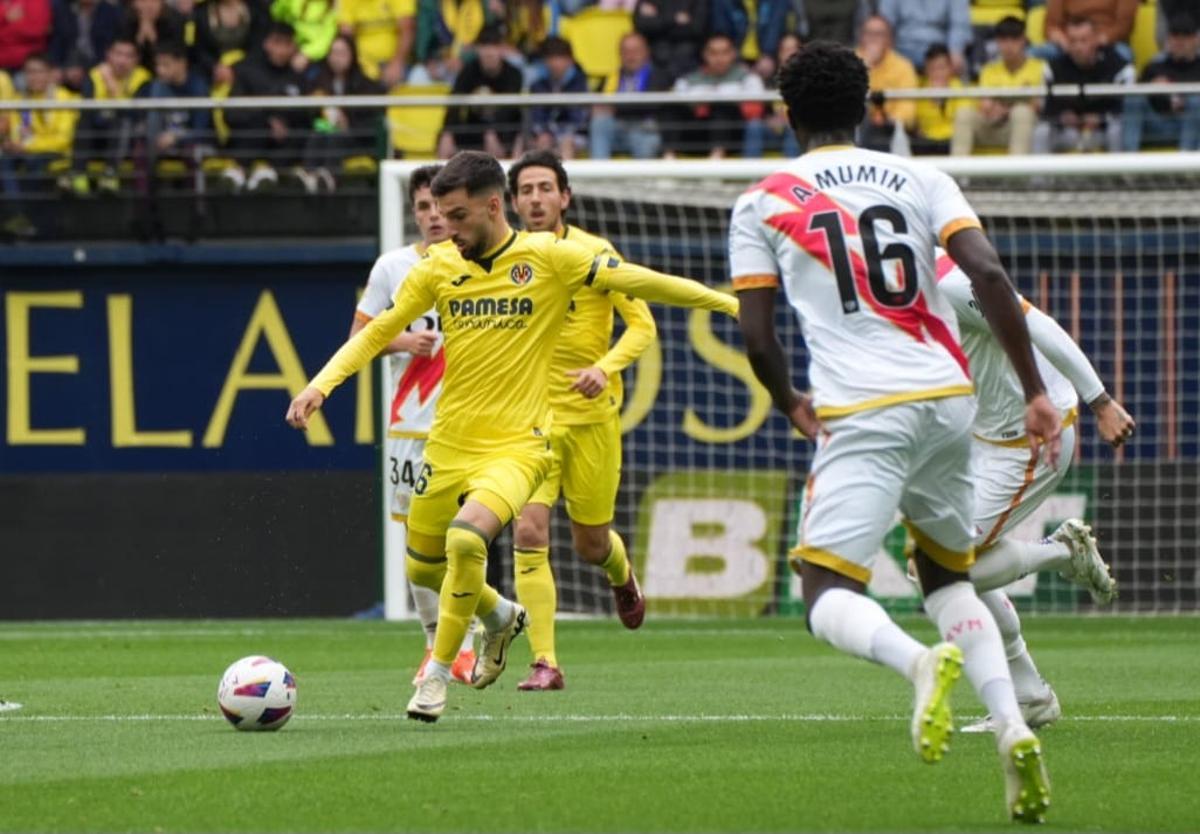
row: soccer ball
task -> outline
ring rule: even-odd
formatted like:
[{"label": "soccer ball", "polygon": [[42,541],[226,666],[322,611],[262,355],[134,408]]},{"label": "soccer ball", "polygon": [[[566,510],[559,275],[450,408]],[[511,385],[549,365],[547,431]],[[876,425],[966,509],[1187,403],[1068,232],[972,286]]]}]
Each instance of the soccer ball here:
[{"label": "soccer ball", "polygon": [[296,679],[284,665],[267,656],[248,656],[233,663],[224,673],[219,685],[217,697],[222,714],[237,730],[276,730],[284,726],[293,714],[297,700]]}]

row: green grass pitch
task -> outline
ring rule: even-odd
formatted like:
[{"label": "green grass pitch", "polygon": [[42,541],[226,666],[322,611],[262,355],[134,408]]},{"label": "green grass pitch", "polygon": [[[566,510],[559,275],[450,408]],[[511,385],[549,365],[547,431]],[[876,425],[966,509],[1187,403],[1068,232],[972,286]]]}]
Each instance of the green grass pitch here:
[{"label": "green grass pitch", "polygon": [[[557,693],[517,693],[528,651],[523,637],[513,650],[513,665],[494,688],[479,692],[455,685],[447,714],[434,726],[402,718],[421,641],[414,625],[332,621],[10,624],[0,626],[0,697],[26,706],[0,715],[0,831],[869,831],[980,831],[1007,828],[1002,778],[991,737],[959,735],[943,763],[924,766],[911,750],[907,728],[909,686],[885,669],[839,655],[811,638],[799,620],[657,621],[632,634],[611,620],[561,623],[559,641],[568,689]],[[1035,657],[1058,691],[1067,716],[1042,734],[1055,791],[1047,829],[1082,831],[1189,831],[1200,827],[1200,653],[1200,618],[1027,618],[1026,632]],[[298,717],[278,733],[237,733],[216,713],[215,688],[227,663],[256,652],[283,660],[299,679]],[[964,679],[954,697],[960,720],[982,712]],[[904,623],[926,641],[935,635],[923,620]]]}]

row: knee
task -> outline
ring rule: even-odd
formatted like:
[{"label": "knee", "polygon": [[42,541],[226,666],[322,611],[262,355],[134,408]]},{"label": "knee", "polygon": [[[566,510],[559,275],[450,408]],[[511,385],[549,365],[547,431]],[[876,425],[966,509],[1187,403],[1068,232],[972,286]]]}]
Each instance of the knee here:
[{"label": "knee", "polygon": [[405,573],[410,584],[440,592],[446,571],[447,564],[445,557],[441,557],[436,561],[426,561],[424,557],[416,558],[410,553],[405,560]]},{"label": "knee", "polygon": [[573,545],[580,557],[589,563],[596,564],[604,562],[610,554],[612,546],[607,525],[601,527],[573,525],[572,531]]},{"label": "knee", "polygon": [[1031,127],[1034,123],[1036,119],[1036,115],[1032,105],[1021,103],[1013,106],[1009,112],[1009,120],[1011,125],[1022,127]]},{"label": "knee", "polygon": [[542,518],[541,514],[524,512],[518,518],[514,528],[513,536],[514,546],[521,549],[534,549],[547,547],[549,543],[549,517]]},{"label": "knee", "polygon": [[459,527],[451,527],[446,533],[446,556],[448,561],[457,564],[472,562],[485,563],[487,556],[487,541],[479,532]]}]

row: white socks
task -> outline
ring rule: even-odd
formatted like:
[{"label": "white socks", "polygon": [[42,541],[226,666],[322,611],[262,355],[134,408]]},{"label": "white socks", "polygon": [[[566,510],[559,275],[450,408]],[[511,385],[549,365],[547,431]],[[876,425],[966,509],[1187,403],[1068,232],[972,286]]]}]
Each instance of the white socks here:
[{"label": "white socks", "polygon": [[1029,574],[1043,570],[1062,570],[1070,566],[1071,552],[1065,544],[1056,541],[1026,542],[1003,538],[979,556],[969,572],[972,583],[979,592],[1000,588]]},{"label": "white socks", "polygon": [[994,617],[1001,635],[1018,703],[1026,703],[1046,696],[1048,687],[1034,664],[1021,634],[1019,616],[1004,591],[996,590],[980,594],[980,598]]},{"label": "white socks", "polygon": [[496,607],[488,614],[479,618],[483,623],[486,630],[493,633],[501,630],[507,626],[513,615],[515,607],[513,603],[505,598],[500,597]]},{"label": "white socks", "polygon": [[926,648],[897,626],[878,603],[866,596],[843,588],[833,588],[822,593],[808,615],[813,635],[847,653],[888,666],[911,680],[911,671],[917,658]]},{"label": "white socks", "polygon": [[460,653],[474,650],[474,643],[476,627],[479,619],[472,619],[469,625],[460,648]]},{"label": "white socks", "polygon": [[417,613],[425,634],[426,644],[426,649],[432,649],[439,615],[439,592],[435,590],[418,585],[410,584],[410,588]]},{"label": "white socks", "polygon": [[425,665],[424,678],[435,677],[439,677],[445,681],[449,682],[451,675],[450,667],[440,663],[432,659]]},{"label": "white socks", "polygon": [[950,583],[925,597],[925,609],[944,640],[954,643],[963,651],[965,674],[1000,728],[1014,722],[1023,723],[1014,690],[999,630],[994,619],[969,582]]}]

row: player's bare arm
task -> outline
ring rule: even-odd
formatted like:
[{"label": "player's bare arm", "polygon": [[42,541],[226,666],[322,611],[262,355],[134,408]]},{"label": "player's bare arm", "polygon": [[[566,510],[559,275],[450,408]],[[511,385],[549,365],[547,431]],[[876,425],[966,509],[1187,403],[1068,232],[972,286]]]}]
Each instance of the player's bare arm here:
[{"label": "player's bare arm", "polygon": [[1023,388],[1026,400],[1026,433],[1035,449],[1043,448],[1050,465],[1057,467],[1061,448],[1061,415],[1046,395],[1044,383],[1035,363],[1028,329],[1016,293],[994,248],[984,233],[977,228],[966,228],[952,235],[946,243],[948,253],[967,275],[990,327],[1012,363]]},{"label": "player's bare arm", "polygon": [[786,415],[796,429],[812,440],[822,429],[809,396],[798,391],[792,385],[786,357],[775,330],[774,321],[775,297],[778,290],[774,287],[764,287],[738,291],[740,305],[739,324],[746,347],[748,357],[756,376],[769,392],[776,407]]},{"label": "player's bare arm", "polygon": [[[437,341],[437,335],[432,331],[422,331],[418,332],[403,332],[386,345],[380,355],[388,355],[398,353],[408,353],[415,356],[431,356]],[[352,338],[368,324],[357,318],[353,321],[348,338]]]},{"label": "player's bare arm", "polygon": [[1096,418],[1098,431],[1103,440],[1115,448],[1119,447],[1131,437],[1136,427],[1136,423],[1122,405],[1105,393],[1088,403]]}]

